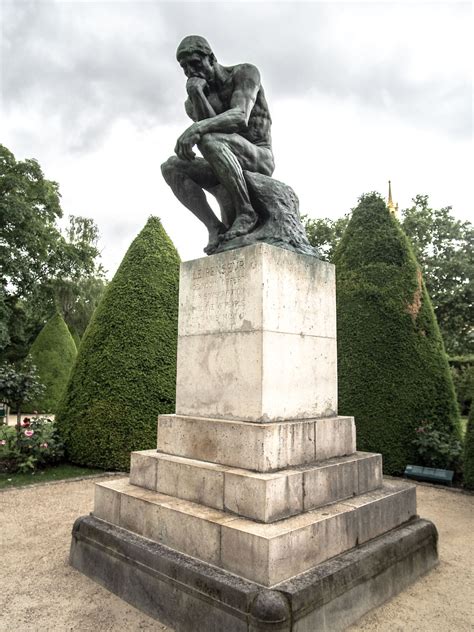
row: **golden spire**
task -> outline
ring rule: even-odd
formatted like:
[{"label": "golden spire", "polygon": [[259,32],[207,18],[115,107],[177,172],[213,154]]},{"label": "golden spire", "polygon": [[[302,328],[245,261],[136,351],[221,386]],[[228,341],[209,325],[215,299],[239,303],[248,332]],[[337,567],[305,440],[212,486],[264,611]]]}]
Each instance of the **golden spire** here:
[{"label": "golden spire", "polygon": [[391,214],[392,213],[395,217],[397,216],[398,208],[398,203],[396,204],[393,203],[391,187],[391,182],[389,179],[388,183],[389,185],[389,189],[387,206]]}]

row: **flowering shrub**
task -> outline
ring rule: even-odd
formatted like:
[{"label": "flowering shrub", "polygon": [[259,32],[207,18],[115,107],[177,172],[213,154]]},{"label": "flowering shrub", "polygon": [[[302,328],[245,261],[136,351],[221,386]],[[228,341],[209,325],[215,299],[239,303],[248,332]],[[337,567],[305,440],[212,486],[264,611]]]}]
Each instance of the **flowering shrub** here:
[{"label": "flowering shrub", "polygon": [[413,441],[418,453],[419,459],[419,464],[428,467],[447,469],[459,471],[462,451],[462,446],[461,442],[451,437],[446,433],[434,428],[433,422],[423,421],[420,426],[416,429],[416,437]]},{"label": "flowering shrub", "polygon": [[49,419],[41,417],[35,417],[29,418],[25,417],[16,427],[0,426],[0,471],[25,473],[60,461],[64,454],[63,444],[58,435],[54,422]]}]

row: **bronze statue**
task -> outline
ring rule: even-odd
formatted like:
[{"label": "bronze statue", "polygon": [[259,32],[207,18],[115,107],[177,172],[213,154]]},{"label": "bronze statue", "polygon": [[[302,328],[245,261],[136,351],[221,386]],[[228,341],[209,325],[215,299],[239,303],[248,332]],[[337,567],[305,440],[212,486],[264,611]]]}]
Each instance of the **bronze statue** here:
[{"label": "bronze statue", "polygon": [[[227,66],[219,64],[207,40],[199,36],[192,35],[184,38],[178,47],[176,56],[187,78],[186,88],[188,97],[185,103],[186,112],[194,122],[177,140],[175,152],[161,167],[163,176],[177,197],[208,229],[209,241],[204,251],[208,254],[260,241],[265,241],[314,255],[308,243],[296,247],[291,241],[280,236],[269,218],[273,211],[257,210],[259,193],[256,189],[262,189],[262,182],[251,174],[260,174],[279,186],[279,197],[281,201],[281,187],[286,187],[282,197],[290,197],[292,206],[296,203],[297,224],[299,220],[297,197],[289,187],[269,178],[274,170],[274,160],[271,143],[271,119],[258,69],[249,63]],[[222,220],[217,217],[206,200],[204,189],[216,196],[221,210]],[[193,150],[195,145],[204,158],[197,158]],[[296,241],[301,242],[302,236],[298,233]],[[263,189],[268,189],[268,184],[264,182]]]}]

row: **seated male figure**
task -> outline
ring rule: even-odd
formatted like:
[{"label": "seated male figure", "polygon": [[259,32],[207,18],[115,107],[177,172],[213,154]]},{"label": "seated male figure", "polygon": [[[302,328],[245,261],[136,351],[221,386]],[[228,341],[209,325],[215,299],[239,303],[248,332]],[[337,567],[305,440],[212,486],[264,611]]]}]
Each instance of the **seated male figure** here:
[{"label": "seated male figure", "polygon": [[[240,64],[226,68],[218,63],[207,41],[200,36],[187,36],[179,45],[176,56],[187,78],[186,86],[188,97],[185,103],[186,112],[194,122],[177,140],[175,154],[162,165],[163,176],[179,200],[205,224],[209,233],[209,242],[204,252],[212,255],[222,239],[229,240],[252,231],[258,218],[251,204],[243,170],[271,176],[274,170],[274,161],[271,144],[271,119],[258,69],[250,64]],[[215,194],[221,206],[222,220],[217,217],[207,202],[204,190]],[[194,145],[198,148],[204,158],[197,158],[193,150]]]}]

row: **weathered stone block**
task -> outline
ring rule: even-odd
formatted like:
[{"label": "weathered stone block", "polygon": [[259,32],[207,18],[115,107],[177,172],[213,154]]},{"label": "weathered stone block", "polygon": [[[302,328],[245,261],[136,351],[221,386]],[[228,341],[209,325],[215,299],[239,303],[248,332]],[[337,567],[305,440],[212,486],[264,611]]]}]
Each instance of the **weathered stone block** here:
[{"label": "weathered stone block", "polygon": [[416,515],[416,485],[407,485],[399,490],[395,489],[390,495],[385,495],[381,489],[349,499],[344,503],[356,510],[358,540],[359,544],[366,542],[380,534],[386,532],[407,521]]},{"label": "weathered stone block", "polygon": [[[351,454],[356,451],[356,439],[355,426],[353,418],[341,417],[329,417],[331,418],[320,419],[315,423],[316,437],[316,460],[325,460],[337,456],[341,456]],[[348,418],[352,420],[352,423],[347,422]]]},{"label": "weathered stone block", "polygon": [[377,454],[358,452],[351,456],[347,457],[329,459],[312,468],[304,469],[304,511],[308,510],[345,499],[377,489],[382,486],[382,463],[381,456]]},{"label": "weathered stone block", "polygon": [[229,469],[225,474],[224,509],[244,517],[263,522],[272,522],[303,512],[303,472],[288,470],[273,474],[263,474],[233,469]]},{"label": "weathered stone block", "polygon": [[270,420],[314,418],[337,415],[337,389],[335,291],[334,267],[313,257],[294,253],[264,244],[258,244],[244,249],[184,263],[181,267],[176,412],[183,415],[265,422]]},{"label": "weathered stone block", "polygon": [[130,483],[137,486],[152,490],[156,490],[157,474],[157,459],[155,458],[156,450],[149,450],[151,451],[131,452],[130,477]]},{"label": "weathered stone block", "polygon": [[307,632],[336,632],[344,629],[368,611],[397,594],[437,564],[437,533],[433,524],[424,520],[416,519],[376,539],[320,564],[313,569],[291,579],[271,590],[210,565],[90,516],[82,516],[74,524],[70,558],[73,566],[147,614],[173,627],[176,632],[196,632],[198,621],[200,630],[208,632]]},{"label": "weathered stone block", "polygon": [[96,485],[116,493],[120,505],[118,525],[130,531],[266,586],[272,586],[313,567],[317,564],[396,527],[413,517],[416,512],[412,485],[402,482],[387,482],[382,489],[360,496],[354,500],[333,504],[270,524],[259,523],[187,501],[135,487],[123,479]]},{"label": "weathered stone block", "polygon": [[311,463],[317,460],[352,454],[356,451],[355,440],[354,421],[351,417],[267,423],[255,423],[174,415],[159,415],[157,447],[160,452],[168,454],[262,472],[268,472],[289,467]]},{"label": "weathered stone block", "polygon": [[[152,472],[151,461],[157,466],[156,491],[164,494],[202,504],[208,507],[224,510],[261,522],[274,522],[287,517],[379,488],[382,484],[380,455],[359,452],[349,456],[335,458],[325,461],[269,473],[256,472],[244,469],[218,465],[213,463],[159,453],[155,449],[133,453],[130,482],[137,479],[136,469],[141,473],[145,466]],[[364,476],[358,476],[361,470]]]},{"label": "weathered stone block", "polygon": [[94,515],[99,518],[113,524],[119,524],[120,512],[120,497],[116,494],[114,489],[110,489],[109,487],[96,485],[94,495]]},{"label": "weathered stone block", "polygon": [[224,480],[225,468],[216,464],[170,456],[156,453],[158,465],[157,491],[175,497],[187,500],[217,509],[224,509]]}]

